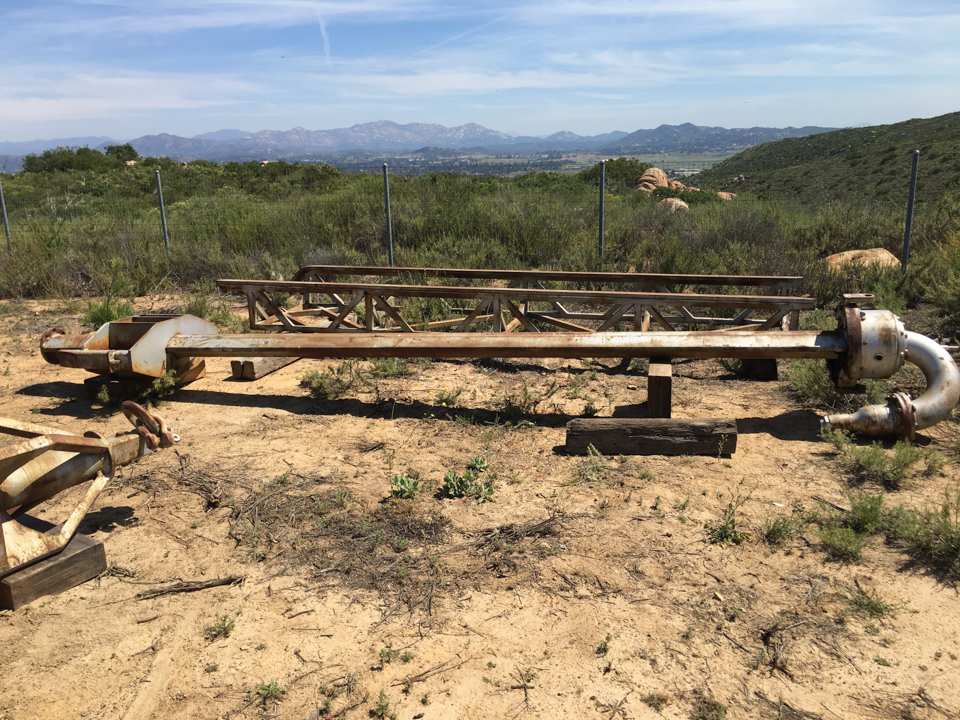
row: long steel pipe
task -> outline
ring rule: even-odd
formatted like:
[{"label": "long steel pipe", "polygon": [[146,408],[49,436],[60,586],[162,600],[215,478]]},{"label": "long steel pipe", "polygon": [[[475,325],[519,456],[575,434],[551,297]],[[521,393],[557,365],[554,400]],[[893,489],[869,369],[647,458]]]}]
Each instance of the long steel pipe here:
[{"label": "long steel pipe", "polygon": [[138,340],[116,349],[106,340],[114,335],[107,326],[88,336],[45,336],[41,349],[48,362],[109,373],[126,368],[136,376],[159,377],[169,369],[191,365],[193,357],[269,357],[338,358],[411,357],[477,359],[484,358],[614,358],[639,357],[772,359],[785,358],[825,359],[838,386],[854,387],[864,378],[889,378],[907,361],[919,367],[928,381],[927,390],[914,400],[904,393],[895,393],[885,405],[870,405],[853,414],[834,414],[824,419],[827,426],[875,436],[886,435],[913,436],[913,432],[948,418],[960,399],[960,370],[944,348],[930,338],[905,331],[899,319],[890,311],[859,308],[854,302],[841,307],[838,330],[818,332],[808,331],[759,332],[749,330],[660,332],[536,333],[494,333],[394,332],[244,335],[218,335],[190,316],[160,320]]},{"label": "long steel pipe", "polygon": [[326,358],[418,357],[455,358],[612,358],[665,356],[677,358],[718,358],[771,359],[784,357],[826,359],[839,358],[847,349],[844,333],[803,331],[760,333],[753,331],[735,331],[720,333],[709,331],[676,332],[522,333],[453,333],[439,332],[401,333],[226,335],[173,335],[166,345],[167,355],[174,357],[228,357],[239,356]]}]

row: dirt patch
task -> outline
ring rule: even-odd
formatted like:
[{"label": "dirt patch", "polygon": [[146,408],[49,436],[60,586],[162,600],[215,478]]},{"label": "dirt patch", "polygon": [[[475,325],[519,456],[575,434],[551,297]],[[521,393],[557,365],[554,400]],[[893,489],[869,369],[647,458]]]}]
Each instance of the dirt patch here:
[{"label": "dirt patch", "polygon": [[[300,362],[252,383],[230,382],[227,362],[213,360],[205,377],[161,402],[160,409],[184,440],[122,471],[82,529],[105,543],[111,570],[99,579],[0,618],[0,642],[7,648],[0,718],[118,717],[208,718],[287,717],[557,718],[943,718],[960,716],[960,619],[958,592],[878,535],[868,537],[854,563],[830,560],[814,523],[790,523],[831,506],[850,508],[850,481],[832,445],[819,439],[815,414],[797,407],[779,384],[742,381],[713,361],[676,363],[674,394],[676,417],[735,417],[741,434],[732,458],[585,458],[560,455],[566,418],[630,413],[645,399],[643,369],[613,374],[589,362],[497,363],[412,362],[402,373],[357,364],[364,378],[333,399],[315,400],[298,382],[309,370],[330,370],[336,363]],[[127,421],[84,391],[84,372],[43,364],[35,348],[46,324],[76,323],[82,308],[29,302],[0,317],[0,398],[4,415],[77,430],[120,431]],[[949,425],[921,437],[925,447],[947,458],[941,470],[893,490],[871,484],[889,506],[930,507],[958,484],[956,427]],[[479,457],[493,489],[454,499],[439,492],[449,472],[462,477]],[[244,583],[137,600],[147,589],[238,575]],[[42,516],[59,520],[77,489],[41,510]]]}]

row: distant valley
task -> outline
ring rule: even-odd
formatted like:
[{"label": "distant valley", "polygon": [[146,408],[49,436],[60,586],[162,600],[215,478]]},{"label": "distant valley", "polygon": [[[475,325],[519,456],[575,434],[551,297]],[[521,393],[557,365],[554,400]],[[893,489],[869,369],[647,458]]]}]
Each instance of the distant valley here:
[{"label": "distant valley", "polygon": [[[758,144],[786,138],[797,138],[832,130],[824,127],[752,128],[727,128],[700,126],[689,123],[637,130],[633,132],[615,131],[594,135],[582,135],[564,131],[541,137],[509,135],[474,123],[451,127],[437,124],[379,121],[326,130],[305,129],[248,131],[227,129],[187,137],[163,133],[126,140],[142,155],[169,157],[184,160],[204,159],[213,161],[282,160],[296,161],[323,160],[346,165],[367,164],[372,156],[387,157],[395,153],[414,155],[434,164],[467,153],[520,157],[547,153],[646,154],[709,154],[728,155]],[[18,168],[21,156],[60,146],[101,148],[118,141],[103,137],[84,137],[18,142],[0,142],[0,168],[9,172]]]}]

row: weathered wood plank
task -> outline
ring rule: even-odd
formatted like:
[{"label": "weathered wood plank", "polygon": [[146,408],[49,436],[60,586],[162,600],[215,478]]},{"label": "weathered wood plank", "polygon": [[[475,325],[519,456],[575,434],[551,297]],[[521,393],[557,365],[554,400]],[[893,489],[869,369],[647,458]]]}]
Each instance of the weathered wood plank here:
[{"label": "weathered wood plank", "polygon": [[[78,533],[61,552],[17,571],[0,580],[0,609],[15,610],[41,597],[62,592],[100,575],[107,566],[104,544]],[[31,522],[34,526],[41,525],[53,528],[50,524],[31,517]]]},{"label": "weathered wood plank", "polygon": [[737,443],[737,430],[735,421],[719,419],[688,420],[649,418],[591,418],[571,420],[567,425],[565,451],[572,454],[586,454],[590,445],[604,455],[693,455],[728,456],[735,452]]},{"label": "weathered wood plank", "polygon": [[781,309],[787,312],[793,309],[811,309],[816,306],[814,298],[802,296],[740,295],[600,290],[475,287],[363,283],[333,283],[273,280],[222,279],[217,281],[218,288],[226,291],[245,292],[249,289],[264,291],[281,291],[295,293],[367,292],[377,295],[397,297],[490,298],[500,297],[518,301],[546,302],[569,300],[610,304],[638,302],[645,304],[655,303],[668,306],[755,308]]},{"label": "weathered wood plank", "polygon": [[301,267],[294,280],[310,280],[316,277],[368,276],[393,277],[405,275],[470,279],[482,279],[589,282],[629,283],[638,285],[669,284],[764,286],[778,287],[800,283],[802,276],[726,275],[706,275],[702,274],[622,272],[559,271],[551,270],[448,268],[364,266],[321,265],[309,265]]},{"label": "weathered wood plank", "polygon": [[250,381],[258,379],[289,365],[300,359],[296,357],[255,357],[251,358],[243,358],[231,360],[231,379],[239,381]]}]

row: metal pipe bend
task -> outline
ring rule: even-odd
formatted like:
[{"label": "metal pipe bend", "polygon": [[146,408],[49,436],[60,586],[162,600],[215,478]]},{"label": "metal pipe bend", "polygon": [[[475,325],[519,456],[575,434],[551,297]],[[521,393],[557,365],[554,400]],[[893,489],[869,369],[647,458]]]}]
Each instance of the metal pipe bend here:
[{"label": "metal pipe bend", "polygon": [[894,393],[885,404],[868,405],[853,413],[833,414],[823,418],[824,429],[835,429],[849,431],[868,436],[895,436],[912,438],[915,430],[927,428],[948,418],[960,401],[960,369],[947,351],[937,341],[918,333],[907,331],[906,336],[905,360],[919,368],[926,378],[927,388],[918,398],[912,399],[905,393]]}]

